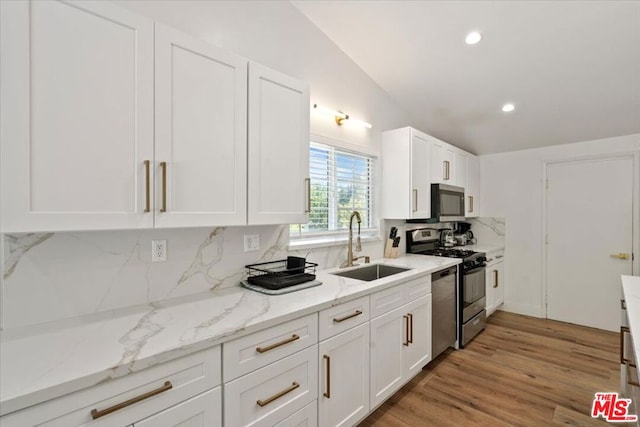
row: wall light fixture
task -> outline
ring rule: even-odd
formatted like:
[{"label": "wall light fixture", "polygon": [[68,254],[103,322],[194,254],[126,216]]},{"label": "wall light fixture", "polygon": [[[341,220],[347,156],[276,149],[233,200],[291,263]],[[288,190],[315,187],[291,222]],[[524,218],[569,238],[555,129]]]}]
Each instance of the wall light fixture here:
[{"label": "wall light fixture", "polygon": [[351,117],[347,114],[343,112],[331,109],[321,106],[317,104],[313,104],[313,108],[320,113],[328,115],[333,116],[335,120],[338,125],[348,124],[360,126],[370,129],[373,127],[370,123],[357,119]]}]

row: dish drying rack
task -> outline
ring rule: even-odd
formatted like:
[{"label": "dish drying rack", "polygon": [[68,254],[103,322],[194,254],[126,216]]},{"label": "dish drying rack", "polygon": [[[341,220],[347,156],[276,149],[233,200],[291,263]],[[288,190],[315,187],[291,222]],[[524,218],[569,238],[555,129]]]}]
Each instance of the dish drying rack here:
[{"label": "dish drying rack", "polygon": [[247,271],[247,282],[254,285],[273,290],[281,289],[307,282],[315,280],[316,274],[317,263],[307,262],[305,258],[288,256],[287,259],[254,264],[246,265]]}]

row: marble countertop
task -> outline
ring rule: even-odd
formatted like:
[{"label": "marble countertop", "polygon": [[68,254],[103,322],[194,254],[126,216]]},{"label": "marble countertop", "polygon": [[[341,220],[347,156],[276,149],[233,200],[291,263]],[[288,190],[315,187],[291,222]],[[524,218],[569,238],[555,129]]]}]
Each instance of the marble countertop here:
[{"label": "marble countertop", "polygon": [[627,315],[632,337],[633,337],[635,357],[637,361],[640,360],[640,276],[626,276],[621,276],[623,289],[623,293],[626,305]]},{"label": "marble countertop", "polygon": [[332,275],[333,269],[318,272],[317,277],[324,285],[278,296],[269,296],[237,287],[229,288],[194,297],[139,306],[32,327],[18,328],[0,332],[0,415],[8,413],[170,360],[291,319],[315,312],[395,285],[406,280],[424,275],[460,263],[460,259],[414,255],[409,255],[399,258],[373,261],[412,269],[371,283]]},{"label": "marble countertop", "polygon": [[483,244],[482,243],[478,244],[466,245],[462,247],[466,250],[473,250],[471,251],[490,253],[490,252],[500,250],[504,250],[505,246],[504,245],[492,244]]}]

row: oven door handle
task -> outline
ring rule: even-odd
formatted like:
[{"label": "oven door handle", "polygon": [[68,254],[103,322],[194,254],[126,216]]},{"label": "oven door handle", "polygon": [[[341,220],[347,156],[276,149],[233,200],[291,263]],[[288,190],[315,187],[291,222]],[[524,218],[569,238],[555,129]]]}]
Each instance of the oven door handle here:
[{"label": "oven door handle", "polygon": [[463,272],[463,275],[469,275],[486,269],[486,266],[481,266],[465,272]]}]

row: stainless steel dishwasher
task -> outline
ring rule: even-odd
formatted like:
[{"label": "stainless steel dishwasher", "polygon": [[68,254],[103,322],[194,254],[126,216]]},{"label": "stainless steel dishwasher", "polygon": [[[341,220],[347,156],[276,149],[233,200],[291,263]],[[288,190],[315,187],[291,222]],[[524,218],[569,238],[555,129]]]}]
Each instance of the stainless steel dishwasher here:
[{"label": "stainless steel dishwasher", "polygon": [[457,314],[456,311],[456,277],[457,267],[451,267],[431,274],[432,276],[432,359],[434,359],[441,353],[449,347],[455,347],[457,330],[456,323]]}]

